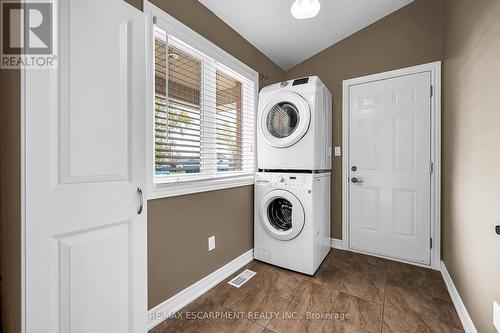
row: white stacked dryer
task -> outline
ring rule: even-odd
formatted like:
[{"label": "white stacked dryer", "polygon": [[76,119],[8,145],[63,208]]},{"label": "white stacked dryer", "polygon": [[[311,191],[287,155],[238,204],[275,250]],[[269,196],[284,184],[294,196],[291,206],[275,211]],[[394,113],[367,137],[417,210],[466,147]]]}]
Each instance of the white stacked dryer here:
[{"label": "white stacked dryer", "polygon": [[259,107],[257,121],[257,154],[259,171],[256,175],[255,194],[254,235],[254,255],[255,259],[285,268],[312,275],[317,269],[330,250],[330,191],[332,139],[332,95],[318,77],[312,76],[279,83],[263,88],[259,95]]},{"label": "white stacked dryer", "polygon": [[326,87],[316,75],[299,79],[287,81],[265,87],[261,90],[259,97],[257,123],[257,150],[258,168],[266,170],[331,170],[332,138],[331,126],[332,122],[332,95]]}]

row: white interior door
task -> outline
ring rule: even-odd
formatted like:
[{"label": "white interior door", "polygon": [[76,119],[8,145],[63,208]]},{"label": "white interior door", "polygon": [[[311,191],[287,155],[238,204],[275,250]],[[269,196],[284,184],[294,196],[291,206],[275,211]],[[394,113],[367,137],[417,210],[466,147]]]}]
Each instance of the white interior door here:
[{"label": "white interior door", "polygon": [[146,208],[138,215],[141,200],[138,188],[145,186],[145,48],[145,16],[123,0],[57,0],[59,16],[58,20],[59,60],[58,68],[49,70],[29,70],[25,72],[26,194],[26,277],[25,320],[26,332],[77,332],[102,333],[145,332],[147,318],[146,285]]},{"label": "white interior door", "polygon": [[349,109],[350,115],[349,154],[350,158],[349,185],[350,248],[369,253],[430,265],[431,207],[431,180],[430,176],[431,142],[430,112],[431,108],[431,77],[429,72],[415,74],[350,86],[349,91]]}]

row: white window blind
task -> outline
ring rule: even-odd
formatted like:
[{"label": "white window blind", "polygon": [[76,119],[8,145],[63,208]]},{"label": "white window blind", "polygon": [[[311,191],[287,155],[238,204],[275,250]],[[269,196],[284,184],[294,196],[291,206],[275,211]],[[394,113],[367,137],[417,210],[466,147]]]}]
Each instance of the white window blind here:
[{"label": "white window blind", "polygon": [[254,82],[209,57],[159,28],[155,25],[154,51],[155,91],[154,101],[155,113],[155,182],[159,183],[254,174],[254,135],[255,89]]}]

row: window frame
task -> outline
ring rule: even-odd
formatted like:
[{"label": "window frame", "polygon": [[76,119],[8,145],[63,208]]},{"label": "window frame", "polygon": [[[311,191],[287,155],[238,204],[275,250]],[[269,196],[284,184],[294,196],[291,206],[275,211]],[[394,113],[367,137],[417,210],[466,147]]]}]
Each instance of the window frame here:
[{"label": "window frame", "polygon": [[[147,166],[148,186],[146,195],[148,199],[154,199],[215,190],[250,185],[254,184],[256,165],[256,127],[259,76],[257,72],[211,42],[146,0],[144,6],[148,24],[147,72],[148,82],[146,94],[147,106],[147,121],[146,128],[148,137],[147,142],[147,153],[148,161]],[[184,176],[180,180],[173,176],[155,176],[155,152],[154,103],[155,92],[154,87],[155,81],[154,71],[155,57],[153,45],[155,36],[154,29],[155,25],[166,32],[187,45],[183,45],[183,51],[189,51],[189,46],[202,53],[208,59],[217,63],[213,70],[220,70],[224,73],[232,76],[236,79],[243,79],[242,86],[247,79],[252,82],[254,87],[253,92],[254,105],[253,120],[253,164],[252,171],[231,172],[231,174],[210,177],[200,174],[195,174]],[[165,182],[157,182],[158,178],[164,178]],[[190,54],[197,54],[191,50]]]}]

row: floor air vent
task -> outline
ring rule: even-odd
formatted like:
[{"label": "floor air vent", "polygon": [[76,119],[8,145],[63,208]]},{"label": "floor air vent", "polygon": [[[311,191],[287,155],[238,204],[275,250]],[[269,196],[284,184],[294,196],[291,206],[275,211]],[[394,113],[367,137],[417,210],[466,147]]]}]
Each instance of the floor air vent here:
[{"label": "floor air vent", "polygon": [[242,272],[227,283],[237,288],[241,287],[244,283],[245,283],[257,273],[248,269]]}]

